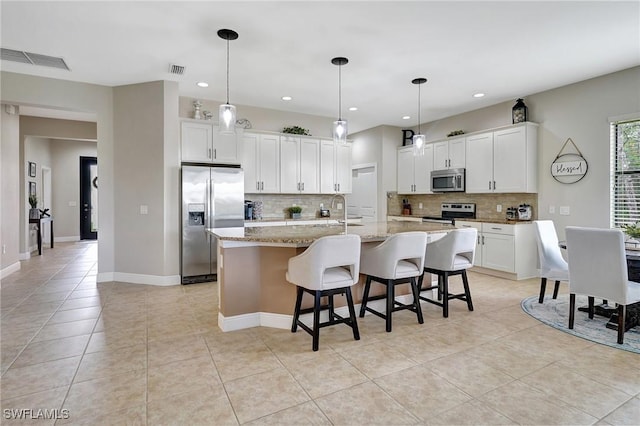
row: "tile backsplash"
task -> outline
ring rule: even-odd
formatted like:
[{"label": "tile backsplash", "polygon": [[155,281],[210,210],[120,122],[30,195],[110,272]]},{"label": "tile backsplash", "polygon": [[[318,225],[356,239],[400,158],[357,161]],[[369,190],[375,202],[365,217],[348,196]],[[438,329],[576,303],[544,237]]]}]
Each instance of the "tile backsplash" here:
[{"label": "tile backsplash", "polygon": [[306,219],[318,218],[320,215],[320,205],[323,204],[324,208],[331,210],[331,217],[341,219],[344,215],[343,210],[337,210],[338,203],[344,204],[342,197],[338,196],[335,201],[335,208],[331,208],[331,203],[334,196],[317,194],[310,195],[306,194],[245,194],[245,199],[252,201],[261,201],[263,204],[263,211],[262,215],[263,219],[285,219],[290,217],[288,209],[294,205],[302,207],[301,218]]},{"label": "tile backsplash", "polygon": [[[466,193],[448,194],[399,195],[394,192],[389,192],[387,199],[387,207],[388,215],[402,215],[402,200],[407,199],[412,208],[412,215],[419,216],[436,216],[440,215],[441,203],[476,203],[476,215],[478,219],[495,220],[506,219],[506,211],[508,207],[517,207],[521,204],[528,204],[532,206],[533,220],[537,219],[538,198],[538,194],[526,193],[472,194]],[[502,205],[502,212],[497,212],[497,205]],[[422,202],[422,208],[418,207]]]}]

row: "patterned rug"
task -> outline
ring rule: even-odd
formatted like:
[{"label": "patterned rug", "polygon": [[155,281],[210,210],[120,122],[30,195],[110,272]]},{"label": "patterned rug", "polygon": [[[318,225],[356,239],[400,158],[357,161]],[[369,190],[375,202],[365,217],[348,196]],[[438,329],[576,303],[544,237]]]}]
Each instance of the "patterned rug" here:
[{"label": "patterned rug", "polygon": [[610,318],[595,315],[593,320],[588,319],[588,313],[579,311],[577,307],[586,306],[588,302],[586,296],[576,295],[576,308],[574,330],[568,329],[569,304],[569,294],[560,295],[555,300],[550,297],[546,297],[543,304],[538,304],[538,296],[532,296],[525,299],[521,302],[522,309],[536,319],[559,330],[597,343],[632,352],[640,353],[640,325],[627,331],[624,336],[624,344],[620,345],[616,343],[617,339],[617,331],[605,327]]}]

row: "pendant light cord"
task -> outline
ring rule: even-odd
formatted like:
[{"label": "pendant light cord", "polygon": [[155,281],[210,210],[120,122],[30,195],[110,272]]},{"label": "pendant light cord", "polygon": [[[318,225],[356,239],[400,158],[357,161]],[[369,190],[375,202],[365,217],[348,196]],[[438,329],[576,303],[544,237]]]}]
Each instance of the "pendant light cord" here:
[{"label": "pendant light cord", "polygon": [[225,103],[229,104],[229,42],[230,42],[228,38],[227,39],[227,60],[226,79],[227,87],[226,94],[227,102]]},{"label": "pendant light cord", "polygon": [[339,119],[337,120],[342,121],[341,114],[341,69],[342,65],[339,65]]},{"label": "pendant light cord", "polygon": [[418,84],[419,93],[418,100],[418,134],[421,134],[420,118],[421,100],[421,84]]}]

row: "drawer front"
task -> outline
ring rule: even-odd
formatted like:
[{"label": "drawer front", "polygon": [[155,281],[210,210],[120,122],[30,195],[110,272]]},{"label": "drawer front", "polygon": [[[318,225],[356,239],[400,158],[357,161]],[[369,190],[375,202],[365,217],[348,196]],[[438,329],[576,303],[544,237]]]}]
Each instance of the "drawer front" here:
[{"label": "drawer front", "polygon": [[481,232],[482,228],[482,224],[481,222],[477,222],[467,221],[456,220],[455,223],[456,228],[474,228],[478,230],[478,232]]},{"label": "drawer front", "polygon": [[482,223],[482,233],[490,233],[508,235],[515,235],[515,225],[508,225],[488,223]]}]

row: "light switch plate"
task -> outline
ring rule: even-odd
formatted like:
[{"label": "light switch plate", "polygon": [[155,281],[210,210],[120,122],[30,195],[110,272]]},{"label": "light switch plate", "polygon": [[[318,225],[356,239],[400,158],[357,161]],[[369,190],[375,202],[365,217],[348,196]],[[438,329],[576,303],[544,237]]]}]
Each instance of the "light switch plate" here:
[{"label": "light switch plate", "polygon": [[550,205],[548,210],[549,214],[555,214],[556,210],[555,206],[554,205]]},{"label": "light switch plate", "polygon": [[140,205],[140,214],[143,215],[147,215],[148,213],[148,206],[146,205]]},{"label": "light switch plate", "polygon": [[419,203],[418,207],[419,205],[419,209],[422,209],[423,207],[423,203]]},{"label": "light switch plate", "polygon": [[69,201],[68,204],[69,207],[75,207],[77,206],[77,202],[75,201]]},{"label": "light switch plate", "polygon": [[500,204],[499,203],[496,207],[496,211],[499,213],[502,212],[502,205]]},{"label": "light switch plate", "polygon": [[559,211],[560,215],[570,215],[570,207],[568,206],[560,206]]}]

